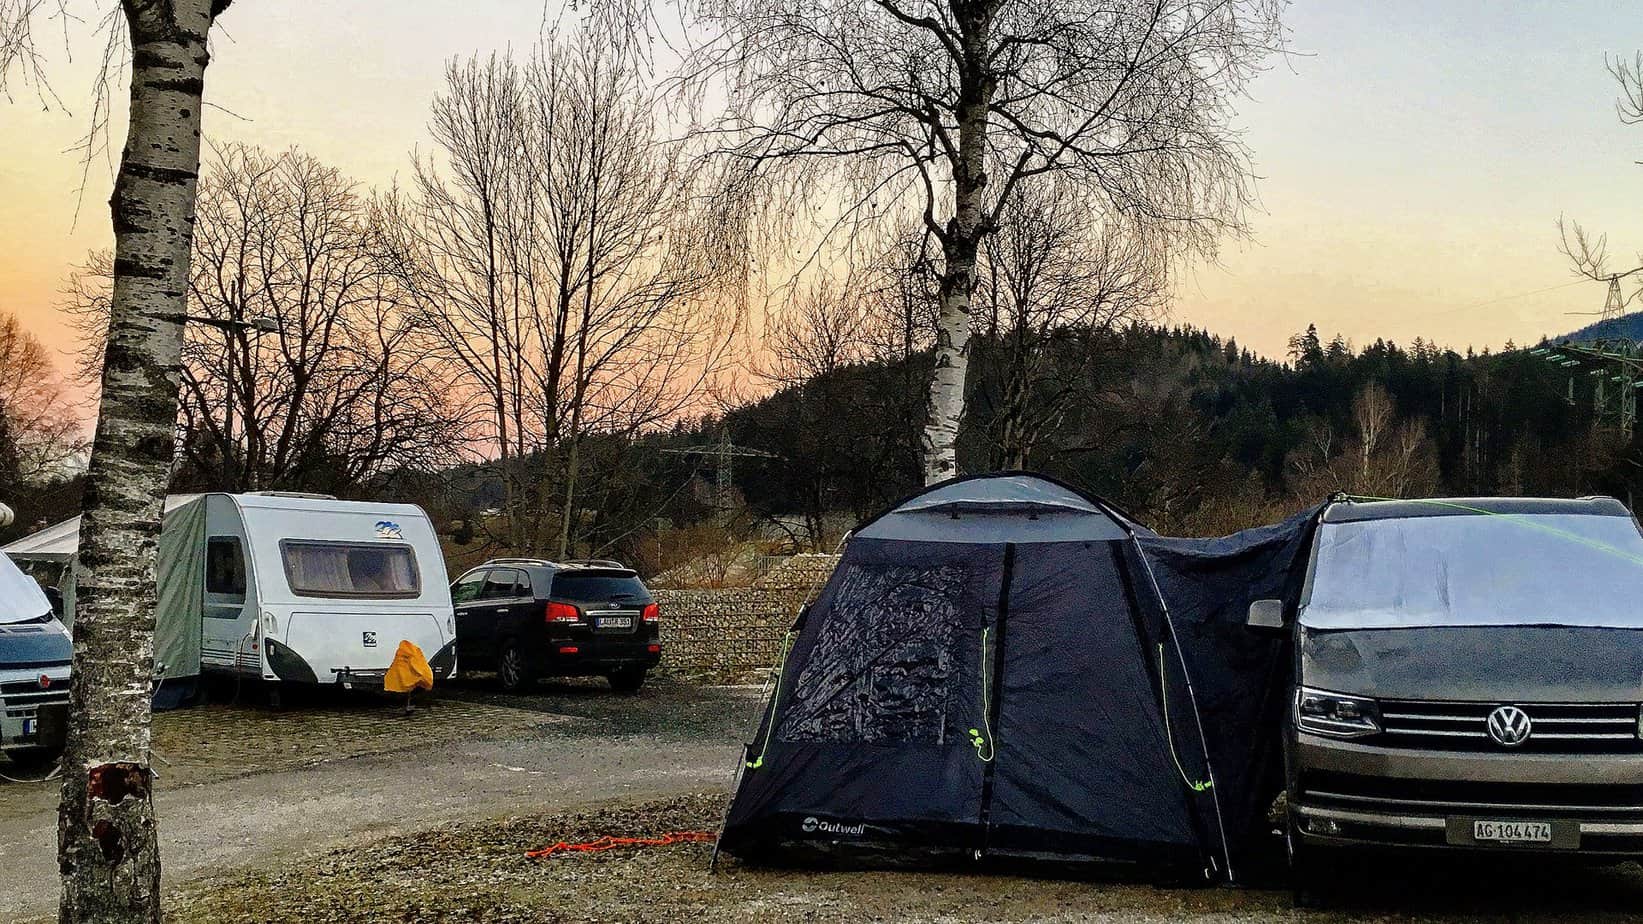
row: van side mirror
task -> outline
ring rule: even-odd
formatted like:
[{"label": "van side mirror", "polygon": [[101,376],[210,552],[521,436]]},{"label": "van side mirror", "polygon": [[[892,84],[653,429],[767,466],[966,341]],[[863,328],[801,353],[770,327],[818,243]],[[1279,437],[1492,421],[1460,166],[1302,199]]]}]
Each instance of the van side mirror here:
[{"label": "van side mirror", "polygon": [[1284,629],[1286,625],[1283,601],[1275,599],[1254,600],[1250,605],[1246,624],[1253,629],[1274,631]]}]

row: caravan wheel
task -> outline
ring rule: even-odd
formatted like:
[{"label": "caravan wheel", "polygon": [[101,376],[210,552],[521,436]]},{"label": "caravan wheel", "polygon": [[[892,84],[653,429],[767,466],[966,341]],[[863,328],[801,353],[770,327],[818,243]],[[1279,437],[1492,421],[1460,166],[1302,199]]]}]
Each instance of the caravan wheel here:
[{"label": "caravan wheel", "polygon": [[510,639],[504,643],[498,658],[497,673],[500,686],[508,692],[520,692],[531,686],[536,679],[522,650],[516,639]]}]

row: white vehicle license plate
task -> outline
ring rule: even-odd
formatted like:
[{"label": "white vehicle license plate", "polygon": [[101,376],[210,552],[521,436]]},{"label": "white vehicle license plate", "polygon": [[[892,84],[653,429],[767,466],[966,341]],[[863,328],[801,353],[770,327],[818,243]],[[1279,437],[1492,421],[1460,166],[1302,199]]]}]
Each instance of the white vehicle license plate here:
[{"label": "white vehicle license plate", "polygon": [[631,629],[633,626],[633,617],[629,616],[616,616],[612,617],[601,617],[597,619],[597,628],[616,629]]},{"label": "white vehicle license plate", "polygon": [[38,720],[34,718],[25,718],[22,722],[22,736],[32,736],[36,734],[38,726]]},{"label": "white vehicle license plate", "polygon": [[1474,820],[1473,825],[1473,835],[1476,840],[1506,843],[1550,843],[1552,839],[1552,829],[1549,823],[1539,822],[1483,820]]}]

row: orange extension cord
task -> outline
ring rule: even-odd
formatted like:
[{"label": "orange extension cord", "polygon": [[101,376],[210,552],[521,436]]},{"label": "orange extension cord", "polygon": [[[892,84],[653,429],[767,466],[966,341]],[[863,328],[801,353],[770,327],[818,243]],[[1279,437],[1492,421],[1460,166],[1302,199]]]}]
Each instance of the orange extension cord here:
[{"label": "orange extension cord", "polygon": [[536,859],[549,857],[557,853],[571,852],[584,853],[602,852],[622,847],[645,846],[664,846],[678,843],[695,842],[714,842],[718,836],[712,831],[681,831],[667,833],[658,838],[641,838],[605,836],[592,841],[577,843],[560,842],[550,846],[526,852],[526,857]]}]

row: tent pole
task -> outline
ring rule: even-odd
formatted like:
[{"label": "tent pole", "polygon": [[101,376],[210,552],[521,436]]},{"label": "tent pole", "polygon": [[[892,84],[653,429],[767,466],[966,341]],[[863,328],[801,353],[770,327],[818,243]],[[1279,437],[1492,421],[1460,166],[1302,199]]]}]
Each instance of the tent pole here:
[{"label": "tent pole", "polygon": [[1206,774],[1211,784],[1209,788],[1221,842],[1228,882],[1236,882],[1230,848],[1226,838],[1224,818],[1219,799],[1219,790],[1215,783],[1215,776],[1193,684],[1184,654],[1180,646],[1168,605],[1138,536],[1126,519],[1118,518],[1135,547],[1164,617],[1164,621],[1180,665],[1194,721],[1204,758]]},{"label": "tent pole", "polygon": [[720,854],[720,845],[736,795],[739,789],[743,774],[746,772],[746,764],[751,754],[751,748],[744,743],[742,759],[733,773],[732,783],[714,842],[710,857],[709,868],[709,873],[716,873],[717,860]]},{"label": "tent pole", "polygon": [[[803,630],[811,601],[807,601],[801,608],[790,628],[784,635],[782,643],[782,652],[772,673],[766,677],[761,693],[761,698],[768,697],[764,718],[755,722],[753,729],[753,740],[757,741],[760,730],[766,730],[766,745],[775,728],[781,677],[784,672],[791,644],[796,644],[798,634]],[[722,839],[735,798],[747,769],[751,767],[752,745],[744,742],[742,757],[733,776],[730,797],[726,803],[710,858],[709,871],[715,872]],[[776,690],[771,693],[773,682]]]}]

